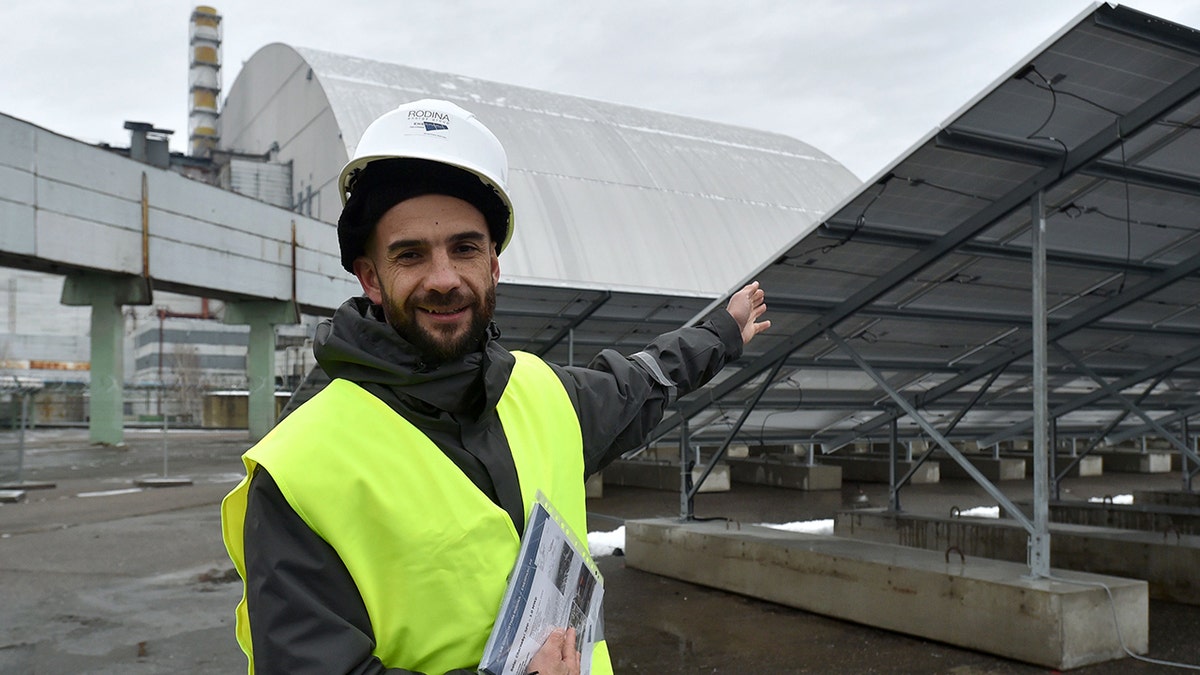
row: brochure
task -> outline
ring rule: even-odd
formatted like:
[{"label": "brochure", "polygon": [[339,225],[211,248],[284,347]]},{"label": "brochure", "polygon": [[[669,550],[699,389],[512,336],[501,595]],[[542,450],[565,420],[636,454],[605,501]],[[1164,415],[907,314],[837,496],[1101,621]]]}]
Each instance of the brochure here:
[{"label": "brochure", "polygon": [[577,648],[583,656],[581,670],[583,675],[590,673],[591,651],[598,637],[603,590],[603,579],[586,547],[540,491],[527,521],[516,563],[510,577],[495,624],[484,649],[479,671],[488,675],[522,675],[553,628],[576,628]]}]

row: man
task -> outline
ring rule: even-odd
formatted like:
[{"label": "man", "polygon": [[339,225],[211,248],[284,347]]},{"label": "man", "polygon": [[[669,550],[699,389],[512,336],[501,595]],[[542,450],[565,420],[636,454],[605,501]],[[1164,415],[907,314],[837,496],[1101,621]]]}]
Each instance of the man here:
[{"label": "man", "polygon": [[[751,283],[703,325],[662,335],[629,359],[606,350],[586,368],[561,367],[501,347],[493,320],[500,254],[512,237],[514,220],[507,188],[507,159],[499,140],[473,116],[452,103],[424,99],[388,113],[369,125],[339,180],[346,200],[338,226],[342,264],[358,278],[365,296],[350,299],[317,329],[313,352],[332,383],[293,412],[244,457],[248,476],[222,503],[225,543],[246,587],[237,612],[239,642],[249,657],[251,673],[411,673],[474,672],[497,612],[529,509],[541,490],[576,532],[586,533],[584,478],[643,442],[673,400],[706,382],[766,327],[764,293]],[[530,672],[578,674],[584,658],[593,673],[612,673],[604,641],[591,654],[577,654],[574,630],[554,631],[530,665]]]}]

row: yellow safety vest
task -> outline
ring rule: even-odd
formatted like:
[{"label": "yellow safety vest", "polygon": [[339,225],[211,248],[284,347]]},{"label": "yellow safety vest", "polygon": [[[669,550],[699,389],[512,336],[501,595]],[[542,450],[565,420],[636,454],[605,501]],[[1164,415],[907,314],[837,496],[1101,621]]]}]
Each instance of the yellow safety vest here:
[{"label": "yellow safety vest", "polygon": [[[434,443],[379,399],[349,381],[337,379],[292,414],[242,457],[248,475],[221,503],[225,547],[244,581],[245,577],[243,538],[248,484],[256,466],[265,467],[294,511],[336,550],[357,585],[368,612],[376,644],[373,653],[385,666],[434,673],[477,667],[519,548],[520,539],[508,514],[481,492]],[[536,356],[514,351],[517,362],[497,408],[515,463],[526,514],[542,490],[581,539],[586,527],[581,430],[572,404],[556,374]],[[254,669],[245,591],[236,611],[238,640]],[[602,641],[593,652],[592,673],[612,673],[606,646]]]}]

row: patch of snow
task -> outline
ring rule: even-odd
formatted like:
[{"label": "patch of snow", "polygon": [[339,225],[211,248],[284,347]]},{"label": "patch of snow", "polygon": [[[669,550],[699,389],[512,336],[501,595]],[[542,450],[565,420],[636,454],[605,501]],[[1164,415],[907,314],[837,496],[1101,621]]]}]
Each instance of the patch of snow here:
[{"label": "patch of snow", "polygon": [[138,493],[143,491],[143,488],[138,487],[136,488],[128,488],[89,492],[78,493],[76,497],[92,497],[111,496]]},{"label": "patch of snow", "polygon": [[986,507],[985,505],[964,510],[960,512],[961,516],[979,517],[986,518],[999,518],[1000,514],[1000,506]]},{"label": "patch of snow", "polygon": [[589,532],[587,537],[590,551],[593,558],[612,555],[616,548],[624,549],[625,545],[625,527],[621,526],[615,530],[607,532]]},{"label": "patch of snow", "polygon": [[[1117,504],[1124,504],[1126,505],[1134,503],[1133,494],[1125,494],[1123,495],[1118,495],[1111,497],[1112,503]],[[1109,498],[1103,497],[1093,497],[1088,500],[1089,502],[1100,503],[1104,502]]]},{"label": "patch of snow", "polygon": [[813,534],[832,535],[834,532],[834,519],[818,519],[820,520],[798,521],[777,524],[767,523],[759,523],[760,526],[789,531]]}]

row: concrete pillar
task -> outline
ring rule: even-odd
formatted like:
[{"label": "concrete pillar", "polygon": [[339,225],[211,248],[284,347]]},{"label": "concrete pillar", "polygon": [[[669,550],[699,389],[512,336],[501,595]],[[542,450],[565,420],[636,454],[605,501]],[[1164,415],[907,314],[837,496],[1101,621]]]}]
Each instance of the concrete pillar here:
[{"label": "concrete pillar", "polygon": [[124,322],[123,305],[150,304],[152,295],[148,281],[140,277],[108,275],[92,273],[80,273],[68,276],[65,281],[61,298],[61,304],[75,306],[91,305],[90,340],[89,432],[90,442],[117,445],[123,443]]},{"label": "concrete pillar", "polygon": [[273,427],[276,421],[275,402],[275,325],[297,323],[299,316],[294,304],[287,301],[259,300],[227,303],[224,321],[228,324],[242,324],[250,326],[247,360],[249,433],[251,440],[256,441],[264,437]]}]

